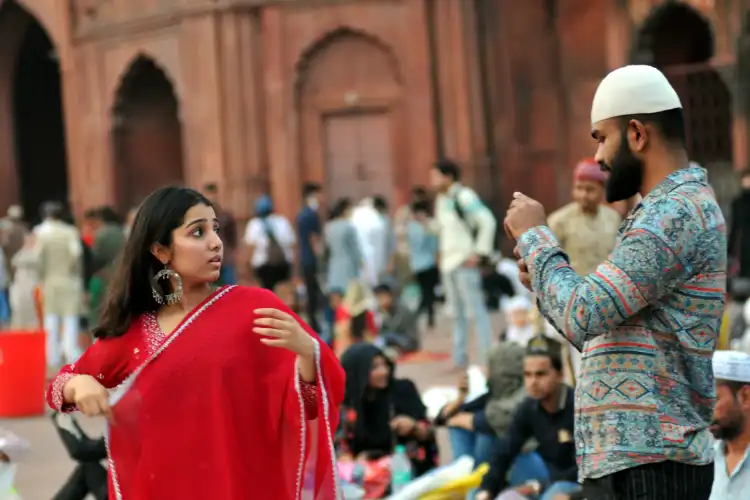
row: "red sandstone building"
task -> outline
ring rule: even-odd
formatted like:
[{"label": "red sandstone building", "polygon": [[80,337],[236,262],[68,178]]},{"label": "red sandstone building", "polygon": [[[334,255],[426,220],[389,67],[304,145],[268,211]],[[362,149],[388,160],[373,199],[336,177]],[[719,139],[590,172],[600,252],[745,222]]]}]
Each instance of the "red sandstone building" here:
[{"label": "red sandstone building", "polygon": [[732,167],[747,165],[750,70],[750,0],[697,0],[678,2],[643,0],[0,0],[0,210],[19,200],[30,211],[45,199],[68,197],[77,212],[89,206],[113,202],[125,209],[158,185],[173,181],[195,186],[217,181],[225,203],[239,214],[248,215],[253,196],[269,189],[284,213],[297,209],[302,181],[320,181],[330,198],[380,192],[396,203],[405,199],[412,184],[426,183],[429,164],[440,155],[453,156],[465,165],[466,179],[491,203],[502,207],[513,190],[523,190],[545,202],[549,209],[568,201],[570,166],[595,150],[589,135],[589,105],[598,81],[609,70],[635,60],[661,66],[681,93],[689,120],[690,147],[694,159],[710,167],[718,191],[725,197],[733,188]]}]

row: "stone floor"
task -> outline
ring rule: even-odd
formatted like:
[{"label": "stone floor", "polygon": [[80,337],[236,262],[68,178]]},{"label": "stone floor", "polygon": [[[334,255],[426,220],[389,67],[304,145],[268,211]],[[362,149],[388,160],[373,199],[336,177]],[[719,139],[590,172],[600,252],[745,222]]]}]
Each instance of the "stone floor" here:
[{"label": "stone floor", "polygon": [[[66,454],[48,415],[43,417],[13,420],[0,418],[0,426],[8,429],[27,439],[31,445],[31,451],[20,466],[16,480],[17,489],[24,500],[49,500],[64,481],[73,468],[73,463]],[[449,361],[443,362],[411,363],[398,365],[398,376],[413,379],[421,389],[436,385],[452,385],[457,378],[457,374],[450,372],[451,365]],[[450,352],[450,340],[448,332],[450,321],[444,319],[438,323],[442,326],[435,332],[424,338],[424,347],[428,352]],[[81,417],[80,421],[85,430],[94,436],[102,434],[104,426],[101,420]],[[441,432],[439,439],[441,446],[441,455],[449,456],[446,437]],[[499,329],[501,323],[501,319],[496,316],[492,320]]]}]

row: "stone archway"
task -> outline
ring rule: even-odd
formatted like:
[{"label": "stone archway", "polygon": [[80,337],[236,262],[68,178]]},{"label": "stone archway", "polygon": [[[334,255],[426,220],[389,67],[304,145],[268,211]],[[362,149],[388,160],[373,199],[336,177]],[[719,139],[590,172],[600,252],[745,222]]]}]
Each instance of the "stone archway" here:
[{"label": "stone archway", "polygon": [[635,62],[650,64],[662,70],[680,95],[685,112],[688,149],[692,159],[705,166],[709,171],[712,183],[720,200],[731,195],[733,181],[732,111],[733,107],[732,94],[728,85],[731,80],[731,68],[714,66],[711,62],[714,55],[715,46],[713,30],[709,20],[689,5],[675,2],[666,2],[653,10],[639,29],[633,56]]},{"label": "stone archway", "polygon": [[355,199],[377,193],[393,201],[400,171],[404,156],[402,91],[403,86],[398,64],[392,51],[378,39],[362,32],[341,28],[327,35],[312,46],[302,57],[297,69],[296,101],[300,127],[300,157],[303,179],[321,182],[325,187],[329,201],[345,196]]},{"label": "stone archway", "polygon": [[116,93],[112,110],[112,124],[111,135],[116,176],[118,204],[122,210],[136,205],[150,192],[165,185],[182,183],[184,179],[182,133],[178,99],[172,82],[166,72],[152,58],[140,53],[129,65],[122,77]]},{"label": "stone archway", "polygon": [[46,201],[68,202],[68,171],[60,70],[57,52],[46,30],[31,13],[14,1],[7,1],[0,5],[0,211],[17,202],[22,205],[27,219],[32,223],[38,219],[40,205]]}]

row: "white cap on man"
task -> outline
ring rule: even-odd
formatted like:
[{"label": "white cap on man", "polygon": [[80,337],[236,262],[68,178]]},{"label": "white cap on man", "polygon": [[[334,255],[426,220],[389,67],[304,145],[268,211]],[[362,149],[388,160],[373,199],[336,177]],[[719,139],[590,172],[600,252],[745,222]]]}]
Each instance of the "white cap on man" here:
[{"label": "white cap on man", "polygon": [[680,99],[676,92],[662,72],[652,66],[644,65],[628,65],[610,72],[600,83],[595,94],[591,110],[591,123],[594,124],[604,120],[621,116],[657,113],[673,109],[682,108]]},{"label": "white cap on man", "polygon": [[738,351],[721,350],[714,353],[713,358],[713,371],[715,379],[724,381],[746,383],[750,384],[750,354]]}]

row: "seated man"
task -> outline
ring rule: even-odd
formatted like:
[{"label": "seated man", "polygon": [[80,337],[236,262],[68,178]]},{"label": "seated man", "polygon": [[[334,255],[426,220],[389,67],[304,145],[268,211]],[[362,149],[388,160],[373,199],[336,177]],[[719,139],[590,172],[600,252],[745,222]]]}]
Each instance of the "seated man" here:
[{"label": "seated man", "polygon": [[435,420],[435,426],[447,425],[454,460],[462,456],[472,456],[475,461],[475,467],[488,462],[500,442],[497,436],[505,436],[517,408],[526,396],[523,384],[523,362],[525,347],[509,342],[503,342],[493,348],[489,355],[487,393],[474,399],[467,401],[469,394],[468,372],[462,373],[458,385],[458,398],[446,404],[440,411]]},{"label": "seated man", "polygon": [[[576,482],[578,473],[576,463],[574,437],[574,390],[563,383],[561,348],[560,344],[544,336],[536,336],[529,342],[524,359],[524,384],[529,397],[521,403],[514,416],[503,443],[490,462],[490,469],[484,477],[478,492],[474,498],[478,500],[491,500],[505,490],[500,497],[550,500],[561,494],[570,494],[580,490],[580,485]],[[518,460],[524,445],[532,437],[539,443],[536,452],[526,456],[523,461]],[[510,475],[512,483],[508,483],[510,468],[514,469]]]},{"label": "seated man", "polygon": [[379,326],[379,340],[382,344],[381,347],[391,347],[396,349],[401,353],[412,352],[419,349],[419,336],[417,326],[417,315],[397,300],[391,287],[385,283],[374,288],[374,293],[377,301],[376,322]]}]

